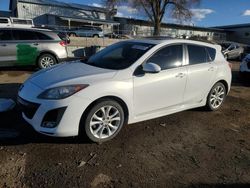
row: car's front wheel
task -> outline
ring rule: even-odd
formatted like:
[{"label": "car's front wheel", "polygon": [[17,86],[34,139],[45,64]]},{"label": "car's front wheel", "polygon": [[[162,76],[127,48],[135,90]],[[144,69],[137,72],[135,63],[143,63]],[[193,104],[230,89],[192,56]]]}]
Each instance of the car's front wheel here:
[{"label": "car's front wheel", "polygon": [[115,137],[119,132],[123,126],[125,122],[125,116],[124,111],[122,107],[118,102],[111,100],[105,100],[107,101],[102,101],[93,106],[91,110],[89,112],[87,116],[84,124],[85,128],[85,132],[89,139],[93,141],[98,143],[107,141]]},{"label": "car's front wheel", "polygon": [[57,60],[56,59],[53,55],[49,54],[45,54],[41,55],[38,59],[38,63],[37,61],[38,66],[40,69],[44,69],[52,66],[56,64],[57,64]]},{"label": "car's front wheel", "polygon": [[212,111],[214,111],[220,108],[224,101],[226,96],[226,89],[223,83],[219,82],[215,84],[210,91],[207,98],[207,108]]}]

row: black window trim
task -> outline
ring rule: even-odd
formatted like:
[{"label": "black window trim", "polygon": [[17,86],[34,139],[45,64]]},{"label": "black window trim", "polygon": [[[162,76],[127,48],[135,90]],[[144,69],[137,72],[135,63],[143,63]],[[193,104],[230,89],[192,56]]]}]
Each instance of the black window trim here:
[{"label": "black window trim", "polygon": [[[213,61],[209,53],[207,48],[212,48],[217,52],[215,48],[203,45],[189,43],[185,43],[184,45],[185,47],[186,55],[186,59],[185,63],[186,62],[185,66],[192,66],[204,64],[208,63],[210,64],[214,62],[214,59]],[[200,47],[204,47],[209,58],[209,61],[205,62],[203,62],[195,64],[190,64],[189,62],[189,58],[188,45],[198,46]],[[215,57],[216,59],[216,55],[215,53]]]},{"label": "black window trim", "polygon": [[11,40],[0,40],[0,44],[1,43],[5,42],[3,43],[13,42],[14,40],[12,29],[13,28],[4,28],[0,30],[10,31],[11,35]]},{"label": "black window trim", "polygon": [[[53,41],[54,39],[50,36],[46,34],[45,34],[42,32],[38,30],[28,30],[21,28],[12,28],[10,29],[11,31],[12,41],[22,41],[20,42],[25,41],[35,41],[44,42]],[[14,36],[13,31],[26,31],[33,32],[36,37],[36,39],[29,40],[25,40],[15,39]],[[44,39],[46,40],[39,39],[38,33],[44,35],[45,35],[49,38],[51,39]]]},{"label": "black window trim", "polygon": [[143,64],[147,63],[148,58],[149,59],[159,51],[163,49],[164,48],[177,45],[182,45],[183,56],[182,59],[182,65],[181,65],[178,67],[172,68],[161,70],[161,72],[166,71],[172,69],[174,69],[179,68],[184,66],[185,62],[185,51],[184,44],[180,42],[181,43],[173,43],[165,45],[157,49],[157,50],[144,60],[142,64],[137,67],[144,65]]}]

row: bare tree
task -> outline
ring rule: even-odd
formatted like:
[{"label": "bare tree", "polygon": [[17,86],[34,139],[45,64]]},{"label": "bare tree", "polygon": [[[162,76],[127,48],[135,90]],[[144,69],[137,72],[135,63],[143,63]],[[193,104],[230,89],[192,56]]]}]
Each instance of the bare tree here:
[{"label": "bare tree", "polygon": [[179,20],[187,20],[191,19],[192,15],[190,8],[194,6],[199,4],[201,0],[126,0],[128,1],[122,0],[104,0],[105,5],[110,8],[114,8],[117,5],[124,3],[126,3],[133,7],[137,8],[139,10],[143,10],[154,25],[154,35],[160,35],[161,24],[163,19],[167,12],[168,13],[173,17]]}]

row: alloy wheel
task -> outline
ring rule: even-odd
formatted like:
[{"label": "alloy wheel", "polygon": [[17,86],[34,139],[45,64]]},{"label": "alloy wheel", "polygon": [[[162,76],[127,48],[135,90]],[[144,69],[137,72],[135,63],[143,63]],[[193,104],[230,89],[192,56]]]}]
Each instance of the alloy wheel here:
[{"label": "alloy wheel", "polygon": [[92,116],[90,122],[90,130],[93,136],[99,139],[105,139],[113,135],[119,128],[121,124],[121,115],[119,111],[116,107],[109,105],[99,108]]},{"label": "alloy wheel", "polygon": [[216,109],[220,107],[224,100],[225,96],[225,91],[224,87],[220,86],[222,85],[216,85],[218,86],[214,87],[211,93],[210,97],[209,101],[210,99],[210,103],[212,107],[212,108]]}]

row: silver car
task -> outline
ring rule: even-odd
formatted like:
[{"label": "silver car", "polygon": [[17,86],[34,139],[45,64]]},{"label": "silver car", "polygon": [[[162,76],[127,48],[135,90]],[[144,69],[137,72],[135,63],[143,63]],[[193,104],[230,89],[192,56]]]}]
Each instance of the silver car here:
[{"label": "silver car", "polygon": [[46,68],[58,63],[67,59],[66,42],[61,39],[58,34],[49,30],[36,29],[32,28],[15,28],[12,27],[8,28],[0,28],[0,67],[7,66],[20,66],[33,65],[37,66],[42,69]]},{"label": "silver car", "polygon": [[224,55],[226,59],[237,59],[237,58],[241,59],[244,52],[244,48],[239,45],[240,44],[235,43],[231,43],[227,42],[229,43],[223,43],[221,44],[222,48],[222,52]]},{"label": "silver car", "polygon": [[87,26],[83,26],[81,27],[72,29],[68,32],[69,34],[69,36],[88,37],[104,37],[104,34],[101,28],[99,27]]}]

